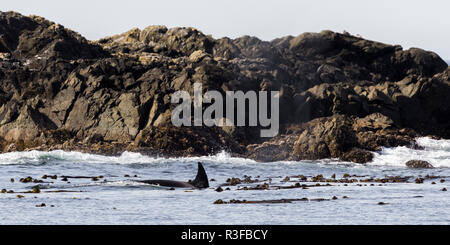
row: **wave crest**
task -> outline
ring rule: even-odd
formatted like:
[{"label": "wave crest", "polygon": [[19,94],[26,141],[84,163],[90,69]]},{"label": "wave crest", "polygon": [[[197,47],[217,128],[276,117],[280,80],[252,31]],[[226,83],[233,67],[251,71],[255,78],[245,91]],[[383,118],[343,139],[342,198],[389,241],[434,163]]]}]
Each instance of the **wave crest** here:
[{"label": "wave crest", "polygon": [[6,165],[19,164],[30,164],[34,165],[68,163],[79,163],[98,164],[102,163],[117,164],[152,164],[176,162],[191,162],[196,161],[216,163],[234,163],[238,164],[247,163],[256,163],[255,161],[243,158],[233,157],[227,152],[223,151],[215,155],[196,157],[188,157],[170,158],[147,156],[140,153],[130,152],[124,152],[119,156],[107,156],[95,154],[58,150],[51,151],[47,152],[43,151],[34,151],[18,152],[13,152],[0,154],[0,164]]},{"label": "wave crest", "polygon": [[384,148],[379,152],[374,152],[374,158],[370,165],[397,166],[403,166],[404,168],[406,162],[410,160],[422,160],[427,161],[435,167],[450,167],[450,140],[438,140],[427,137],[421,137],[416,139],[417,144],[425,149],[420,150],[404,147]]}]

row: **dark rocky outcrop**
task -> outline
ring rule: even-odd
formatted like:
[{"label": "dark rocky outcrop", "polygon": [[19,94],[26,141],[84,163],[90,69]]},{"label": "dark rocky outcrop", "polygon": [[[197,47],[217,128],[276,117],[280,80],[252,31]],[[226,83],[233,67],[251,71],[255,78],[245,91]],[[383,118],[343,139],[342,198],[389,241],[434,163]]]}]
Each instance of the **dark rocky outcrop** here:
[{"label": "dark rocky outcrop", "polygon": [[340,160],[350,162],[361,163],[365,163],[370,162],[373,158],[373,154],[369,151],[357,148],[355,148],[341,155]]},{"label": "dark rocky outcrop", "polygon": [[[380,150],[382,146],[391,147],[401,145],[415,147],[414,136],[431,135],[450,138],[450,68],[437,54],[415,48],[404,50],[400,47],[367,40],[350,35],[327,31],[284,37],[267,42],[248,36],[232,39],[227,38],[215,39],[193,28],[167,28],[163,26],[150,26],[142,30],[134,29],[122,34],[91,42],[76,33],[41,17],[33,16],[26,17],[14,12],[0,12],[0,146],[3,151],[38,149],[44,150],[63,149],[113,154],[128,150],[164,155],[203,155],[225,150],[235,154],[265,161],[301,159],[339,158],[346,161],[365,162],[372,160],[370,151]],[[172,93],[179,90],[193,91],[194,82],[202,83],[204,92],[213,89],[223,93],[232,90],[280,90],[280,134],[273,138],[259,138],[260,127],[173,127],[170,122],[170,115],[175,105],[170,103]]]},{"label": "dark rocky outcrop", "polygon": [[410,129],[399,128],[395,126],[392,120],[385,116],[379,113],[375,113],[363,118],[359,118],[337,114],[329,117],[318,118],[305,123],[293,133],[286,135],[281,135],[261,144],[256,147],[252,146],[247,147],[250,153],[248,156],[258,160],[279,160],[280,156],[284,159],[294,160],[309,159],[313,160],[327,158],[339,158],[344,161],[350,161],[360,163],[365,163],[372,160],[373,156],[370,151],[379,151],[383,147],[407,146],[412,148],[417,147],[414,139],[417,135],[415,131]]},{"label": "dark rocky outcrop", "polygon": [[4,53],[10,53],[14,58],[23,59],[47,59],[51,58],[68,59],[91,59],[105,57],[109,54],[103,51],[101,47],[88,41],[80,35],[58,24],[49,21],[39,16],[34,16],[26,17],[14,12],[0,12],[0,51]]}]

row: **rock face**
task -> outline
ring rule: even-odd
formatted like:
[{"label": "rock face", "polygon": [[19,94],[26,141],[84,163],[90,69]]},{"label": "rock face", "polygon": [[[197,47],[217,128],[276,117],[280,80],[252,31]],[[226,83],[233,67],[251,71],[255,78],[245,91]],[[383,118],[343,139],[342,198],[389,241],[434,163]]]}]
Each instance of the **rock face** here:
[{"label": "rock face", "polygon": [[17,13],[12,12],[4,13],[0,13],[0,52],[5,53],[10,53],[14,58],[23,59],[47,59],[51,58],[72,59],[90,59],[104,57],[108,56],[108,53],[103,51],[99,46],[90,43],[80,35],[59,25],[49,21],[41,17],[35,16],[25,17]]},{"label": "rock face", "polygon": [[[276,137],[260,145],[254,149],[249,149],[250,154],[249,157],[259,160],[277,160],[282,155],[284,159],[295,160],[309,159],[313,160],[327,158],[339,158],[344,161],[350,161],[360,163],[365,163],[371,161],[373,157],[371,151],[376,151],[381,150],[381,147],[392,147],[401,146],[416,147],[414,139],[417,135],[415,131],[406,129],[400,129],[395,126],[392,120],[378,112],[362,118],[351,117],[337,114],[329,117],[318,118],[305,123],[294,133],[283,136]],[[272,151],[278,152],[275,154],[270,152]],[[271,159],[268,156],[276,157]]]},{"label": "rock face", "polygon": [[[433,135],[450,138],[450,68],[437,54],[416,48],[405,50],[399,47],[366,40],[354,36],[326,31],[279,38],[269,42],[246,36],[235,39],[215,39],[193,28],[167,28],[163,26],[150,26],[142,30],[134,29],[122,34],[95,41],[88,41],[78,34],[59,25],[37,16],[26,17],[14,12],[0,12],[0,145],[3,151],[34,149],[48,150],[55,149],[77,150],[113,154],[128,150],[143,152],[148,154],[195,155],[213,154],[222,150],[264,161],[294,159],[340,158],[347,161],[362,162],[370,161],[372,151],[399,145],[414,146],[414,137],[420,135]],[[280,135],[267,139],[259,137],[260,127],[173,127],[169,117],[176,105],[171,103],[171,96],[175,91],[185,90],[193,94],[193,85],[201,82],[204,90],[216,90],[222,93],[233,90],[280,91]]]},{"label": "rock face", "polygon": [[351,162],[360,163],[365,163],[370,162],[373,158],[373,154],[370,152],[366,150],[358,149],[360,148],[355,148],[343,154],[340,158],[340,160]]},{"label": "rock face", "polygon": [[405,165],[409,168],[433,168],[433,167],[429,162],[420,160],[411,160],[405,163]]}]

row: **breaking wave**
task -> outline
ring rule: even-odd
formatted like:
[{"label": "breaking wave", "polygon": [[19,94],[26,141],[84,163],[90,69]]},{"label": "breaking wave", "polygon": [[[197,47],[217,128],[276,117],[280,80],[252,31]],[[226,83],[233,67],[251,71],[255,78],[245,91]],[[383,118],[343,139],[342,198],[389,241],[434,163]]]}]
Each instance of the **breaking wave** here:
[{"label": "breaking wave", "polygon": [[196,157],[189,157],[169,158],[148,156],[132,152],[124,152],[119,156],[108,156],[86,153],[58,150],[51,151],[47,152],[43,151],[34,151],[18,152],[13,152],[0,154],[0,165],[21,164],[30,164],[39,165],[44,164],[75,163],[101,164],[103,163],[116,164],[152,164],[178,162],[189,162],[198,161],[214,163],[234,163],[238,164],[253,163],[257,163],[254,161],[249,159],[234,157],[224,151],[221,152],[215,155]]},{"label": "breaking wave", "polygon": [[404,147],[384,148],[379,152],[374,152],[374,158],[370,165],[397,166],[405,166],[405,163],[410,160],[422,160],[427,161],[435,167],[450,167],[450,140],[438,140],[426,137],[416,138],[417,143],[425,149],[420,150]]},{"label": "breaking wave", "polygon": [[[45,164],[76,163],[99,164],[140,164],[179,163],[199,161],[209,163],[222,164],[220,163],[231,164],[260,164],[253,160],[244,158],[234,157],[227,152],[223,151],[215,155],[195,157],[187,157],[169,158],[143,155],[139,153],[128,152],[124,152],[119,156],[108,156],[77,152],[71,152],[59,150],[46,152],[42,151],[15,152],[0,154],[0,165],[17,164],[31,164],[38,165]],[[450,167],[450,140],[437,140],[426,137],[417,138],[417,143],[424,149],[413,149],[405,147],[383,148],[378,152],[374,152],[374,160],[367,165],[378,166],[391,166],[404,167],[407,160],[424,160],[429,162],[435,167]],[[336,159],[325,159],[323,160],[313,161],[321,164],[349,164],[344,162],[340,162]],[[281,164],[294,164],[299,162],[282,161]],[[304,161],[310,163],[312,161]]]}]

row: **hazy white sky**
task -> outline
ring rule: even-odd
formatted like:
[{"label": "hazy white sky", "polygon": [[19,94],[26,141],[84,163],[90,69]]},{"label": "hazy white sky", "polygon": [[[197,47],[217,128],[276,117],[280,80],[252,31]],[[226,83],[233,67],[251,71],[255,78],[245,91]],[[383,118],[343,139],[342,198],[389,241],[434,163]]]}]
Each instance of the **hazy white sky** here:
[{"label": "hazy white sky", "polygon": [[318,32],[325,29],[341,32],[345,30],[353,34],[361,34],[364,38],[392,44],[400,44],[405,48],[418,47],[438,53],[442,58],[450,59],[450,0],[379,0],[375,1],[353,0],[316,0],[312,1],[266,0],[161,0],[157,1],[143,0],[79,0],[75,1],[41,0],[1,1],[0,11],[14,10],[25,15],[36,14],[61,24],[80,33],[87,38],[93,40],[103,37],[124,32],[134,27],[144,28],[149,25],[188,26],[194,27],[216,38],[227,36],[233,38],[245,35],[257,36],[265,41],[288,35],[296,35],[306,32]]}]

